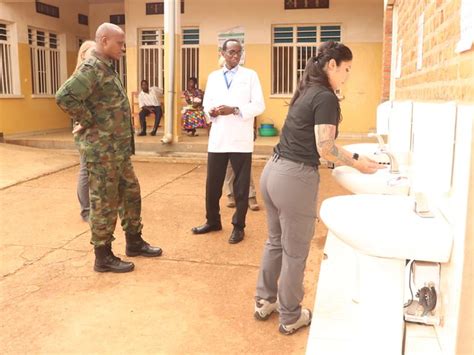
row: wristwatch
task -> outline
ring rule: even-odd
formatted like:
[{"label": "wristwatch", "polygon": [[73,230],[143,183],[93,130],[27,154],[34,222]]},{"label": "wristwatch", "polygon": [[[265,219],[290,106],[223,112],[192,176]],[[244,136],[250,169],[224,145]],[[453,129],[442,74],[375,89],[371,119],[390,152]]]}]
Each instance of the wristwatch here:
[{"label": "wristwatch", "polygon": [[353,158],[354,160],[358,160],[359,158],[359,154],[357,153],[353,153],[352,159]]},{"label": "wristwatch", "polygon": [[240,109],[237,107],[233,107],[233,114],[235,115],[239,115],[240,113]]}]

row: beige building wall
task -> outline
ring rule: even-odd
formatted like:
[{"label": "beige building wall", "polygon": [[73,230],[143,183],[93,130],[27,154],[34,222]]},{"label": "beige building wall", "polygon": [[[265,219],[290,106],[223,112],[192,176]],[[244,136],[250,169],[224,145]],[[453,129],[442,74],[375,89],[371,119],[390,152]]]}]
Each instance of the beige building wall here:
[{"label": "beige building wall", "polygon": [[12,63],[14,67],[13,74],[19,77],[19,86],[15,96],[0,96],[0,132],[8,134],[70,127],[70,121],[65,113],[60,110],[55,103],[54,96],[36,97],[32,96],[32,83],[30,63],[30,53],[28,43],[28,26],[56,32],[59,36],[61,63],[61,80],[65,80],[75,67],[76,56],[78,47],[78,37],[88,37],[88,27],[78,23],[78,13],[88,15],[88,5],[87,0],[81,0],[75,1],[74,10],[71,11],[71,6],[63,1],[57,0],[49,0],[48,4],[60,7],[60,19],[36,13],[35,1],[21,2],[0,2],[0,20],[11,23],[14,39],[12,46],[12,57],[18,59]]},{"label": "beige building wall", "polygon": [[[257,71],[262,85],[267,108],[258,121],[273,121],[278,128],[282,127],[288,109],[287,104],[292,97],[271,97],[271,57],[272,25],[299,24],[340,24],[342,28],[342,41],[352,48],[354,55],[353,68],[351,78],[343,91],[346,98],[342,103],[343,119],[341,130],[348,133],[363,133],[375,128],[375,110],[380,101],[382,38],[383,2],[376,0],[363,0],[356,3],[350,0],[331,0],[329,9],[285,10],[283,0],[239,0],[231,4],[227,1],[213,0],[185,0],[185,13],[181,15],[181,27],[200,27],[200,87],[204,88],[208,74],[217,68],[217,40],[218,32],[238,26],[243,26],[245,33],[246,66]],[[163,15],[145,15],[145,0],[125,0],[127,44],[128,84],[128,93],[137,90],[139,80],[137,76],[138,50],[137,51],[138,30],[144,28],[163,27]]]},{"label": "beige building wall", "polygon": [[[99,25],[105,22],[110,22],[110,15],[116,15],[125,13],[125,9],[124,2],[105,2],[96,4],[94,3],[90,4],[89,9],[89,39],[94,39],[96,30]],[[125,21],[128,22],[128,17],[127,15]]]}]

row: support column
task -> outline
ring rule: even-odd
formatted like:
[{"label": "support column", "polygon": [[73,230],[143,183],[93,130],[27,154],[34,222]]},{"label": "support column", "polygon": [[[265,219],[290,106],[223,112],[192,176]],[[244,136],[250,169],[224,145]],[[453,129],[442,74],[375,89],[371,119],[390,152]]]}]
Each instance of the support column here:
[{"label": "support column", "polygon": [[180,70],[180,56],[181,36],[180,13],[181,0],[165,0],[164,7],[164,30],[165,36],[164,51],[165,55],[164,62],[165,87],[164,94],[164,134],[162,142],[167,144],[178,141],[181,134],[180,111],[180,100],[181,92],[180,83],[181,79]]}]

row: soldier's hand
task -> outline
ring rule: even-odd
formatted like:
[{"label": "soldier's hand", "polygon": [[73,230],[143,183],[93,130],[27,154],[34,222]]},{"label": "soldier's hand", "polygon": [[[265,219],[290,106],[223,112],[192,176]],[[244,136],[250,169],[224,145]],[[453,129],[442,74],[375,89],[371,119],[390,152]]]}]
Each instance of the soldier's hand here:
[{"label": "soldier's hand", "polygon": [[81,133],[84,129],[84,127],[79,124],[78,124],[76,125],[75,125],[72,131],[72,134],[76,134]]}]

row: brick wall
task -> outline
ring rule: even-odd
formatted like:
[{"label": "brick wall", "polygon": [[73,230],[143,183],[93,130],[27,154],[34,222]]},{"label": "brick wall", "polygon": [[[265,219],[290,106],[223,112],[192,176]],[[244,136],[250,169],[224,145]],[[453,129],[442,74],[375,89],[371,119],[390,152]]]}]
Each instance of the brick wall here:
[{"label": "brick wall", "polygon": [[385,10],[384,14],[383,33],[383,42],[382,65],[382,93],[381,102],[389,100],[390,92],[391,63],[392,47],[392,26],[393,10],[393,6],[388,6]]},{"label": "brick wall", "polygon": [[[460,36],[460,14],[461,0],[400,0],[395,3],[398,8],[398,41],[403,40],[401,77],[396,80],[395,99],[430,100],[455,100],[465,102],[474,102],[474,49],[461,53],[456,53],[455,48]],[[424,11],[423,65],[420,70],[416,70],[418,31],[418,19]]]}]

